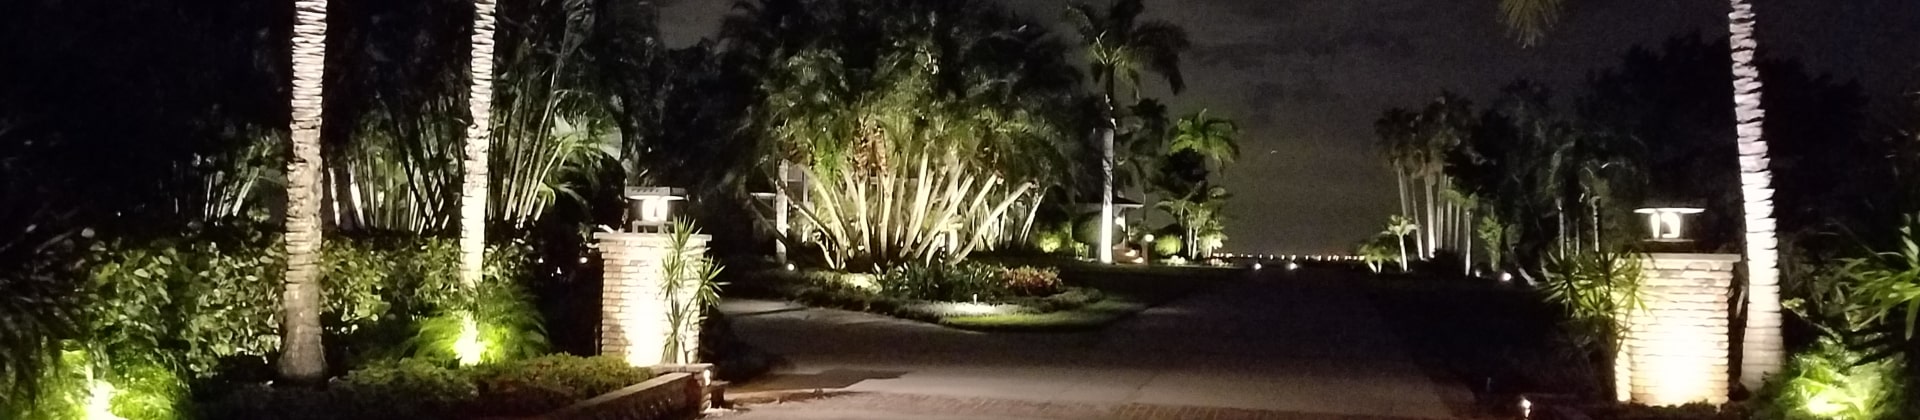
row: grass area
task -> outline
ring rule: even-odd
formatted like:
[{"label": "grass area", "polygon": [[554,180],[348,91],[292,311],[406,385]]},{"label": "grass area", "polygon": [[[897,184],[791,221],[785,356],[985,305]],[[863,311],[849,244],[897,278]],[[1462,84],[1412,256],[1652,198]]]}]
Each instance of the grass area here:
[{"label": "grass area", "polygon": [[1035,314],[1013,314],[945,317],[939,320],[940,324],[956,328],[984,331],[1053,332],[1095,330],[1146,309],[1149,305],[1124,297],[1113,297],[1073,309]]}]

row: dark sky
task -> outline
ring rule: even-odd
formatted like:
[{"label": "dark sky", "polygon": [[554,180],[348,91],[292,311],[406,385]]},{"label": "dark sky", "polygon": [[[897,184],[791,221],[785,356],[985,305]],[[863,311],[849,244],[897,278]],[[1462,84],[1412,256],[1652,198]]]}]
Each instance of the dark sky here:
[{"label": "dark sky", "polygon": [[[1576,95],[1587,71],[1616,65],[1619,56],[1636,44],[1655,45],[1669,37],[1697,32],[1709,37],[1725,37],[1725,0],[1575,0],[1566,21],[1543,44],[1524,49],[1507,37],[1495,18],[1494,0],[1147,0],[1148,17],[1168,20],[1187,28],[1195,44],[1183,66],[1190,89],[1178,97],[1149,90],[1150,95],[1167,98],[1181,115],[1204,107],[1241,121],[1243,157],[1225,174],[1225,184],[1236,195],[1228,207],[1228,251],[1255,253],[1338,253],[1378,230],[1396,206],[1393,180],[1373,145],[1372,121],[1387,107],[1420,105],[1444,89],[1485,101],[1510,80],[1523,77],[1545,82],[1563,98]],[[1920,72],[1920,0],[1755,0],[1765,55],[1798,58],[1816,71],[1859,80],[1884,111],[1913,111],[1893,104]],[[719,17],[728,11],[731,0],[664,0],[663,30],[670,45],[683,46],[715,33]],[[1056,19],[1066,2],[1055,0],[1004,0],[1032,17]]]}]

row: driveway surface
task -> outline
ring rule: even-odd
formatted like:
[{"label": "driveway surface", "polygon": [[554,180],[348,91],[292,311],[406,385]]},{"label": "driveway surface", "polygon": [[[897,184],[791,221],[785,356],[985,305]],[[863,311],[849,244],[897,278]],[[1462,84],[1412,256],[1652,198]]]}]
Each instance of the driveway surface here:
[{"label": "driveway surface", "polygon": [[1421,373],[1368,302],[1336,272],[1269,270],[1210,288],[1148,310],[1101,331],[1084,333],[979,333],[849,311],[805,308],[782,302],[735,300],[721,304],[741,338],[791,361],[791,367],[735,389],[733,393],[786,390],[851,392],[857,395],[757,407],[728,417],[738,419],[915,419],[1182,418],[1451,418],[1445,401],[1459,401],[1469,394],[1436,384]]}]

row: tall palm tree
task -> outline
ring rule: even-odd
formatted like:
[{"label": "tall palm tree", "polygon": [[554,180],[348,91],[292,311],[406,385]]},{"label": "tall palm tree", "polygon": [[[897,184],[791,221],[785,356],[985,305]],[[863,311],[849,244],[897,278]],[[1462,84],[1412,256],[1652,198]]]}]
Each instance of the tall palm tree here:
[{"label": "tall palm tree", "polygon": [[1114,215],[1112,203],[1114,185],[1113,166],[1113,149],[1115,101],[1118,80],[1124,77],[1138,99],[1142,69],[1161,75],[1176,95],[1184,89],[1184,80],[1179,69],[1179,55],[1191,45],[1184,30],[1168,22],[1156,20],[1141,22],[1137,21],[1144,8],[1141,0],[1114,0],[1105,11],[1084,3],[1074,3],[1069,6],[1066,17],[1077,29],[1086,45],[1090,68],[1094,81],[1104,87],[1104,124],[1099,133],[1102,158],[1100,245],[1096,247],[1100,263],[1112,262],[1113,225],[1104,221],[1112,220]]},{"label": "tall palm tree", "polygon": [[[1750,0],[1727,0],[1731,6],[1728,18],[1734,105],[1745,231],[1745,252],[1748,266],[1746,322],[1742,346],[1740,383],[1749,389],[1759,389],[1766,376],[1779,372],[1784,362],[1785,354],[1782,332],[1778,255],[1767,144],[1763,137],[1762,83],[1756,63],[1755,14]],[[1551,28],[1559,13],[1563,0],[1501,0],[1502,20],[1512,27],[1523,43],[1530,45]]]},{"label": "tall palm tree", "polygon": [[323,241],[320,215],[322,154],[320,143],[323,103],[322,89],[326,55],[327,5],[326,0],[295,0],[296,18],[292,34],[292,75],[290,140],[292,152],[287,171],[287,201],[285,245],[287,262],[282,299],[282,350],[277,368],[281,379],[295,383],[316,384],[324,380],[326,369],[320,318],[322,305],[318,266],[319,252]]},{"label": "tall palm tree", "polygon": [[463,149],[460,213],[460,281],[470,290],[479,283],[483,275],[483,259],[485,244],[485,227],[488,204],[488,162],[491,131],[491,111],[496,0],[475,0],[474,28],[471,36],[470,79],[468,102],[470,117]]}]

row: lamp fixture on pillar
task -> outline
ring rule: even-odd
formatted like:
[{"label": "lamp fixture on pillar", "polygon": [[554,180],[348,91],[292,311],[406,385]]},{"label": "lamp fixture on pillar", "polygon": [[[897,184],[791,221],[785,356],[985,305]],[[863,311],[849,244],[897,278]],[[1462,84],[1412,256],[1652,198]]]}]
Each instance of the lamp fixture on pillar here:
[{"label": "lamp fixture on pillar", "polygon": [[673,215],[672,202],[685,199],[685,190],[679,188],[657,187],[637,187],[631,186],[626,188],[624,196],[630,203],[630,231],[636,232],[649,231],[665,231]]},{"label": "lamp fixture on pillar", "polygon": [[1648,240],[1659,242],[1681,242],[1690,241],[1684,229],[1684,217],[1702,213],[1705,209],[1682,207],[1652,207],[1636,209],[1635,213],[1647,215],[1649,234]]}]

